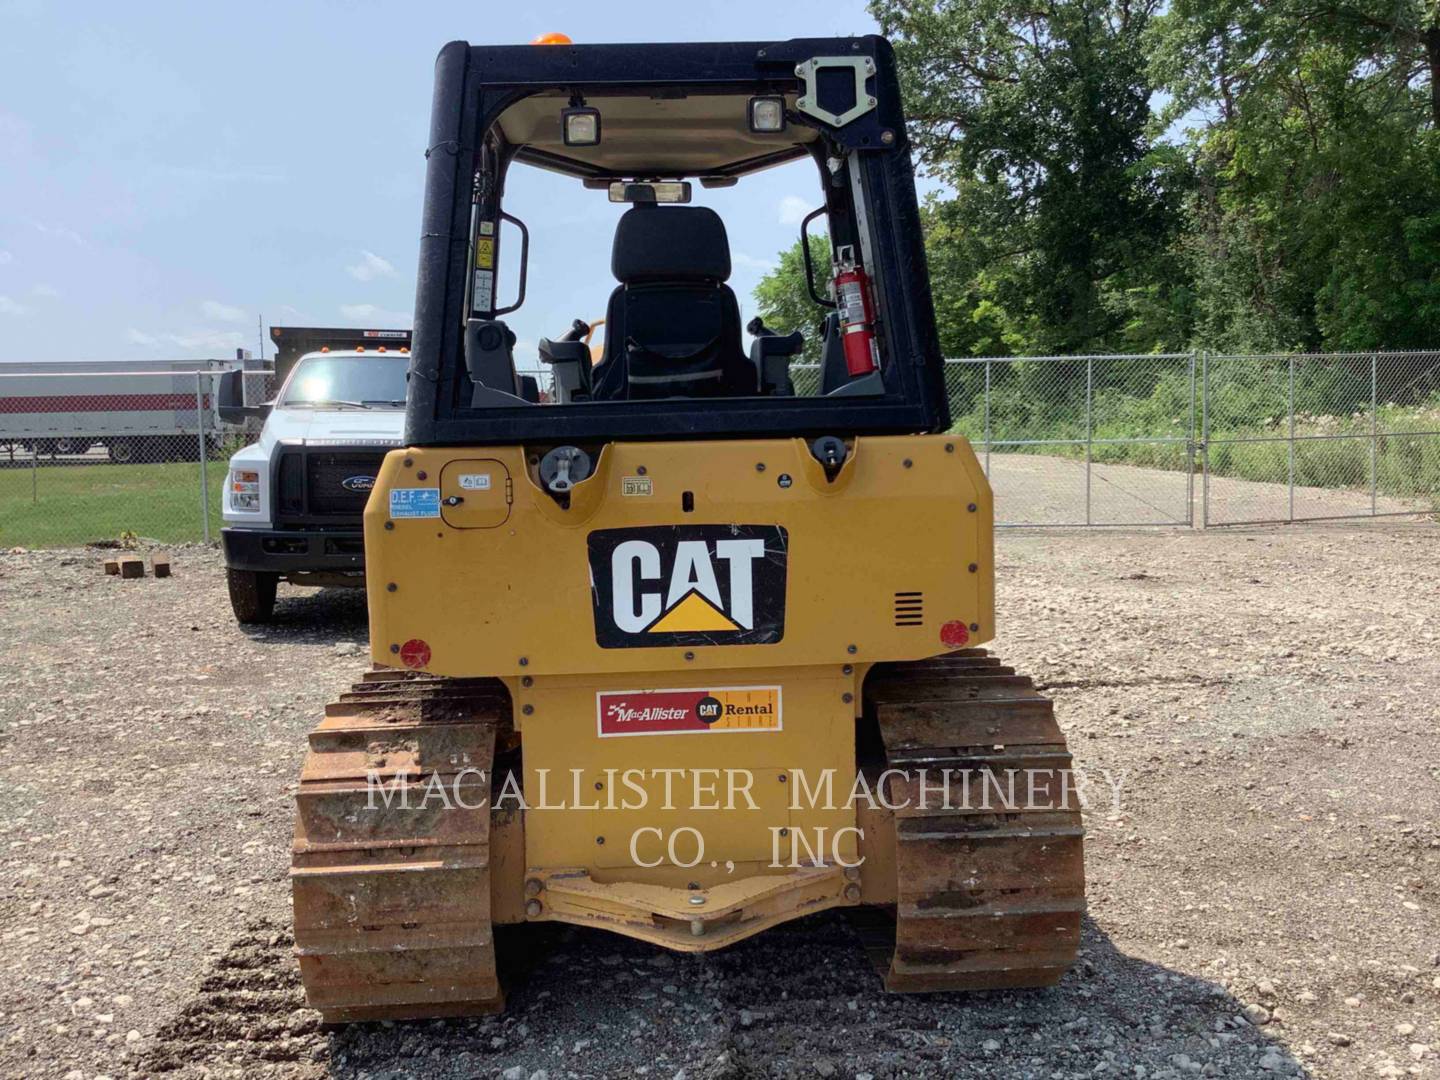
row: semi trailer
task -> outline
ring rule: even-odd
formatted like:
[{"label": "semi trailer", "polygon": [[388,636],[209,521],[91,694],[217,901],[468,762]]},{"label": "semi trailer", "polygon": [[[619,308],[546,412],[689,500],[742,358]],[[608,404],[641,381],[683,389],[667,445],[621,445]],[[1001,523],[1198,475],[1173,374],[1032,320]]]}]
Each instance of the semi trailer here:
[{"label": "semi trailer", "polygon": [[218,378],[230,372],[241,373],[250,360],[195,359],[167,361],[17,362],[0,364],[0,450],[31,453],[43,457],[83,454],[102,446],[110,460],[119,463],[197,458],[199,433],[204,432],[211,447],[217,447],[222,430],[215,390]]}]

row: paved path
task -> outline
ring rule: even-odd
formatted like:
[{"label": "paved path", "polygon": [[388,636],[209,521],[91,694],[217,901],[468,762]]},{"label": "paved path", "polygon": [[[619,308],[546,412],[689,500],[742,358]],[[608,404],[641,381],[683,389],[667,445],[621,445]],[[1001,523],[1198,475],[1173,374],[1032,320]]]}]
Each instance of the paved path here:
[{"label": "paved path", "polygon": [[[1197,524],[1201,523],[1203,478],[1198,473],[1192,478],[1183,471],[1110,464],[1092,464],[1088,484],[1089,515],[1087,520],[1087,474],[1084,460],[1047,455],[995,453],[989,457],[990,480],[995,491],[997,522],[1006,525],[1133,525]],[[1290,517],[1289,485],[1211,476],[1209,480],[1209,524],[1282,521]],[[1364,516],[1372,512],[1370,491],[1296,486],[1293,493],[1295,519]],[[1433,501],[1425,499],[1399,499],[1380,495],[1374,509],[1381,514],[1433,511]],[[1183,460],[1183,450],[1176,449],[1177,467]]]}]

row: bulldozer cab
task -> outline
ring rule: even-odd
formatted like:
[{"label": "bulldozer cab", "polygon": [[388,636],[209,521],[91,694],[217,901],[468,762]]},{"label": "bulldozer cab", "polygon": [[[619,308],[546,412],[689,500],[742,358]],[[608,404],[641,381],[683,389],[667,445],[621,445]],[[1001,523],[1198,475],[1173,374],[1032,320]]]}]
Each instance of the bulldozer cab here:
[{"label": "bulldozer cab", "polygon": [[[860,37],[718,44],[483,46],[452,42],[439,54],[430,138],[406,439],[409,446],[610,442],[619,439],[810,437],[939,431],[949,423],[894,57],[883,38]],[[614,232],[609,283],[595,282],[595,311],[603,301],[603,343],[592,352],[583,320],[524,346],[506,320],[526,302],[531,240],[528,225],[507,209],[507,193],[535,178],[523,165],[571,177],[589,199],[629,204]],[[714,209],[691,203],[696,190],[734,187],[761,170],[797,160],[813,165],[813,210],[800,226],[828,236],[830,258],[813,261],[809,242],[801,242],[816,317],[809,326],[772,328],[755,319],[743,328],[734,291],[726,223]],[[809,336],[819,336],[819,369],[790,370]]]}]

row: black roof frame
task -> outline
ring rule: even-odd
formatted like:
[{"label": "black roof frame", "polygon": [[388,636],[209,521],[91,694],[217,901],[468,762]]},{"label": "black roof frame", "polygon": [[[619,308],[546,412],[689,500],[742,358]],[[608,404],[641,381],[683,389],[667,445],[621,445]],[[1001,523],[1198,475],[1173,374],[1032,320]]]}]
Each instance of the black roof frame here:
[{"label": "black roof frame", "polygon": [[[409,445],[467,445],[612,441],[618,439],[730,438],[941,431],[949,426],[949,415],[898,83],[890,44],[880,37],[739,43],[555,46],[471,46],[464,42],[446,44],[437,58],[418,275],[405,439]],[[859,151],[874,225],[874,266],[868,267],[876,291],[887,355],[884,396],[691,399],[476,408],[468,406],[469,383],[462,354],[475,163],[485,133],[506,105],[531,93],[563,87],[606,88],[732,84],[738,90],[795,81],[794,66],[815,56],[870,56],[875,62],[875,109],[840,129],[821,128],[836,144]]]}]

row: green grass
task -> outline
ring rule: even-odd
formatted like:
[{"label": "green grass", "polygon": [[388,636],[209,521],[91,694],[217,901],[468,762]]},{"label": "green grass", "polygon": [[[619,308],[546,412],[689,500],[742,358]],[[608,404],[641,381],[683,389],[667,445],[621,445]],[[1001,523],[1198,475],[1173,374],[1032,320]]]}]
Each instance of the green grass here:
[{"label": "green grass", "polygon": [[[194,462],[126,465],[48,465],[42,461],[35,473],[23,463],[0,469],[0,548],[70,546],[118,538],[125,533],[169,543],[201,541],[203,535],[199,504],[199,464]],[[227,469],[222,461],[207,464],[211,538],[218,541],[220,524],[220,496]]]}]

